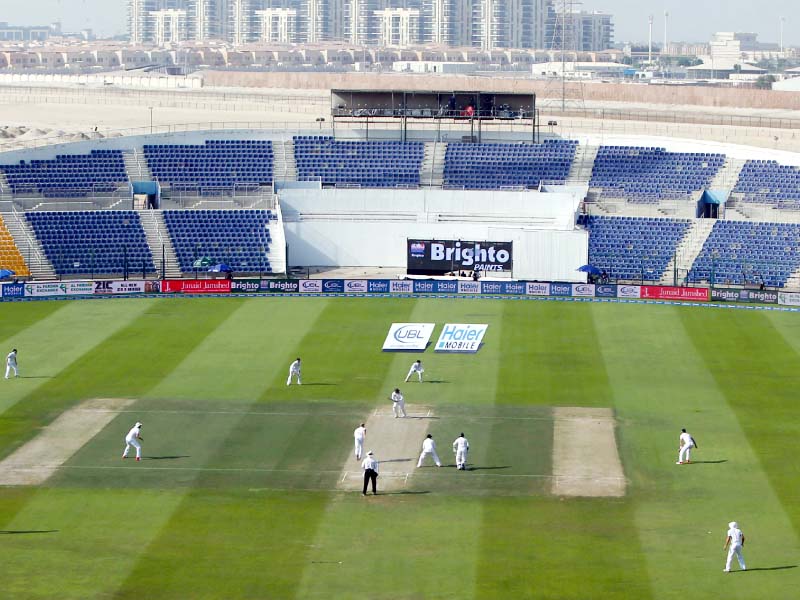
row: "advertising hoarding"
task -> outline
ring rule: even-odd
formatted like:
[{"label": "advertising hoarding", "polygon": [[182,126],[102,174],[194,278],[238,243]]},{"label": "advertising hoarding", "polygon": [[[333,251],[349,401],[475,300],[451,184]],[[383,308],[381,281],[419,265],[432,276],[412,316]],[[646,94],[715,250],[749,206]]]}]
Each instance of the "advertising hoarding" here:
[{"label": "advertising hoarding", "polygon": [[190,293],[194,294],[203,293],[231,293],[231,280],[196,280],[188,279],[186,280],[162,280],[161,285],[161,291],[164,293]]},{"label": "advertising hoarding", "polygon": [[442,275],[449,272],[470,271],[497,272],[511,272],[513,267],[513,242],[450,240],[420,239],[407,239],[407,270],[409,274],[430,275]]},{"label": "advertising hoarding", "polygon": [[474,353],[479,350],[483,338],[488,327],[488,324],[457,324],[447,323],[444,326],[434,348],[435,352]]},{"label": "advertising hoarding", "polygon": [[390,327],[382,347],[383,350],[406,351],[425,350],[431,335],[435,327],[435,323],[393,323]]},{"label": "advertising hoarding", "polygon": [[648,286],[640,286],[640,298],[645,299],[672,300],[705,302],[710,300],[709,288],[704,288],[664,286]]}]

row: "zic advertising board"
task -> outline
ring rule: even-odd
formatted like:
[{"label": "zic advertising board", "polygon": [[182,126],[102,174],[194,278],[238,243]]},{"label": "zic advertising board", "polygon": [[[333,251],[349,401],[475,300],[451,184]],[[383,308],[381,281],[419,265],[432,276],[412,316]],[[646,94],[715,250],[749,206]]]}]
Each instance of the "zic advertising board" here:
[{"label": "zic advertising board", "polygon": [[439,338],[435,346],[435,352],[449,352],[474,353],[479,350],[482,341],[489,324],[451,324],[449,323],[444,325]]},{"label": "zic advertising board", "polygon": [[511,272],[513,265],[512,242],[407,239],[407,270],[408,274],[429,275],[441,275],[449,272],[468,271]]},{"label": "zic advertising board", "polygon": [[425,350],[435,326],[435,323],[393,323],[390,328],[383,345],[383,350],[392,350],[396,351],[409,350]]}]

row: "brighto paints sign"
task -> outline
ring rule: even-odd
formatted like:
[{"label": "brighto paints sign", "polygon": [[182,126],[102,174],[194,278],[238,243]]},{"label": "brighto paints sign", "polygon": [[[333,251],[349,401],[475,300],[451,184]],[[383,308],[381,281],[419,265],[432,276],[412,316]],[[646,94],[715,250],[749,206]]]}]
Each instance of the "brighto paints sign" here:
[{"label": "brighto paints sign", "polygon": [[453,352],[474,353],[479,350],[483,338],[488,327],[488,324],[451,324],[449,323],[444,325],[434,350],[437,352]]},{"label": "brighto paints sign", "polygon": [[512,242],[433,240],[407,239],[407,269],[409,274],[442,274],[453,271],[473,271],[506,272],[512,271],[513,261]]},{"label": "brighto paints sign", "polygon": [[398,351],[407,350],[420,350],[424,351],[433,332],[435,325],[434,323],[393,323],[390,328],[383,345],[382,349]]}]

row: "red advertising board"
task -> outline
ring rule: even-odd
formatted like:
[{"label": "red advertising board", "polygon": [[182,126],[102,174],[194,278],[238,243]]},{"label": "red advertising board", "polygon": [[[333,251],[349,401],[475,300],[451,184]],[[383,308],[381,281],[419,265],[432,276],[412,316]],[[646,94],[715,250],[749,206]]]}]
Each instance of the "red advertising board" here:
[{"label": "red advertising board", "polygon": [[161,283],[161,289],[162,293],[190,293],[194,294],[203,293],[231,293],[231,280],[163,280]]},{"label": "red advertising board", "polygon": [[680,287],[664,286],[641,286],[640,298],[645,299],[675,300],[708,302],[710,299],[709,288]]}]

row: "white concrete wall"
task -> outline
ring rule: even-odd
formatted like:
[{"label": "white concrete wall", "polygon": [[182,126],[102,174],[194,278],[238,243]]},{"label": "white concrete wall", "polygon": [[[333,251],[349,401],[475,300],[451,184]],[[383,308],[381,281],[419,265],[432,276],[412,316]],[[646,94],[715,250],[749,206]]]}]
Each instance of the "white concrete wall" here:
[{"label": "white concrete wall", "polygon": [[585,281],[585,274],[576,271],[580,266],[586,264],[588,255],[588,233],[583,230],[563,231],[537,230],[509,227],[489,227],[485,225],[466,223],[431,224],[394,222],[307,221],[303,222],[284,222],[288,252],[289,266],[362,267],[389,267],[404,271],[406,267],[406,239],[413,238],[465,239],[480,241],[512,241],[514,253],[513,278],[565,281]]},{"label": "white concrete wall", "polygon": [[85,74],[21,73],[5,73],[0,75],[0,83],[5,84],[31,83],[44,84],[62,84],[97,86],[112,85],[116,86],[152,89],[200,89],[204,85],[201,77],[192,77],[161,75],[140,75],[100,74],[93,75]]}]

